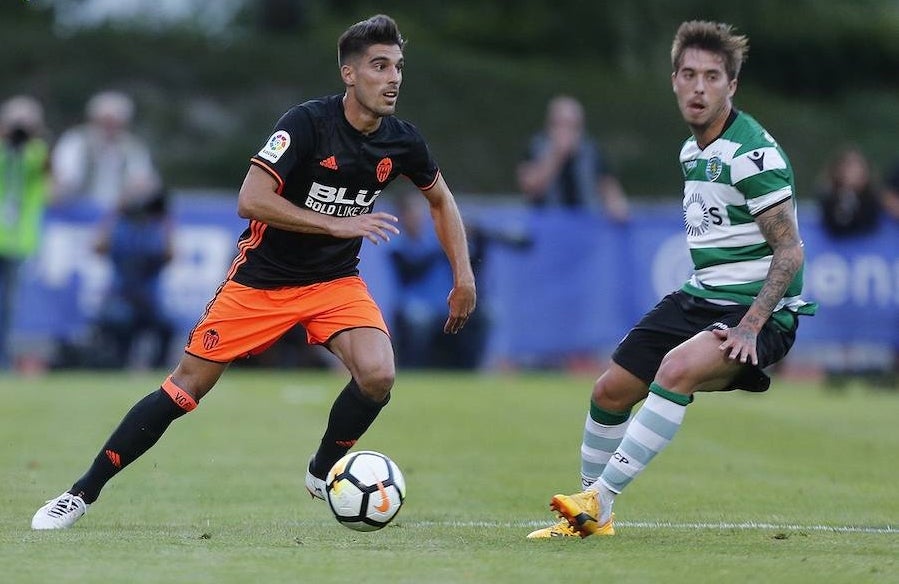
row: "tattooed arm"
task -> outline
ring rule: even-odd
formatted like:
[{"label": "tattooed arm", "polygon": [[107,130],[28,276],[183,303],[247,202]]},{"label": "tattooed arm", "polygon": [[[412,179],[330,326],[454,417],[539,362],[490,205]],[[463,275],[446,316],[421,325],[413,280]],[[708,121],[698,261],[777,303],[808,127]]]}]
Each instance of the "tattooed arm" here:
[{"label": "tattooed arm", "polygon": [[758,364],[756,345],[757,335],[771,315],[803,263],[804,254],[796,223],[792,202],[788,200],[767,210],[756,217],[756,221],[767,242],[773,250],[773,258],[764,283],[759,293],[747,312],[737,326],[718,335],[723,341],[719,349],[726,352],[730,358],[745,363]]}]

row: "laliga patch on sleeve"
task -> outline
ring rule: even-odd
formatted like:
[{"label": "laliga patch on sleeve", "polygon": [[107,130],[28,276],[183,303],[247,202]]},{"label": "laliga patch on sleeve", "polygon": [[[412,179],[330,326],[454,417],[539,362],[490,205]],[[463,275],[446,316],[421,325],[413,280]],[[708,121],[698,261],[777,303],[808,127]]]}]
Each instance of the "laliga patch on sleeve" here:
[{"label": "laliga patch on sleeve", "polygon": [[290,137],[289,133],[283,130],[278,130],[271,136],[264,147],[258,154],[259,157],[273,163],[277,162],[288,148],[290,144]]}]

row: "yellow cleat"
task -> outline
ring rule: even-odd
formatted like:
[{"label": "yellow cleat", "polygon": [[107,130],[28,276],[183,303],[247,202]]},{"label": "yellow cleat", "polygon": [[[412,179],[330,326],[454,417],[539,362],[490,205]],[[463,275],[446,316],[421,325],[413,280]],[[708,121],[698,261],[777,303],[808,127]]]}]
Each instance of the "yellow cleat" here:
[{"label": "yellow cleat", "polygon": [[569,525],[568,521],[563,519],[563,520],[554,525],[536,530],[527,535],[527,539],[539,539],[561,537],[580,537],[580,534]]},{"label": "yellow cleat", "polygon": [[550,506],[557,514],[569,524],[570,528],[583,538],[592,535],[614,535],[614,514],[604,523],[599,525],[598,518],[602,514],[596,491],[591,490],[571,495],[565,495],[557,494],[552,498]]}]

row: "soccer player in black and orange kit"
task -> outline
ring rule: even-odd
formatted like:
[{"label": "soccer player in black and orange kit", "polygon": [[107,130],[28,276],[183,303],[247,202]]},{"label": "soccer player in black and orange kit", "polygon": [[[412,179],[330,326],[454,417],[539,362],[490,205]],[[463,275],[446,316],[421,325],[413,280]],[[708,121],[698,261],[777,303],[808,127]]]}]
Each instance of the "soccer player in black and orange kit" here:
[{"label": "soccer player in black and orange kit", "polygon": [[32,521],[32,529],[69,528],[83,515],[112,477],[154,445],[172,421],[193,410],[219,379],[231,361],[263,351],[297,323],[306,329],[309,342],[327,346],[346,366],[352,378],[334,402],[322,440],[307,469],[306,486],[315,497],[323,498],[324,477],[332,465],[352,447],[386,405],[395,379],[394,356],[385,321],[358,274],[358,255],[364,237],[377,244],[398,233],[395,216],[372,209],[382,189],[400,174],[410,178],[427,199],[437,232],[454,274],[444,332],[458,333],[476,306],[476,292],[463,225],[457,205],[417,128],[393,116],[402,80],[404,41],[391,17],[378,15],[347,28],[338,41],[338,58],[346,93],[303,103],[284,113],[260,152],[254,156],[238,196],[238,213],[250,223],[240,238],[237,255],[225,279],[188,338],[184,356],[159,389],[146,396],[129,411],[101,449],[87,472],[67,491],[39,508]]}]

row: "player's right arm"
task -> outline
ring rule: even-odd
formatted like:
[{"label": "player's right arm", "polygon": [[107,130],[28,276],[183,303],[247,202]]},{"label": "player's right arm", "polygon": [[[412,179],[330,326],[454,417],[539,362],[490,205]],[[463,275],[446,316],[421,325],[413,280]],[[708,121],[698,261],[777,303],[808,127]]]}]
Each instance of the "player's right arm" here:
[{"label": "player's right arm", "polygon": [[279,185],[273,176],[253,163],[249,169],[241,187],[238,198],[238,213],[240,217],[258,221],[280,229],[302,233],[323,234],[346,239],[364,237],[377,244],[381,241],[389,241],[391,234],[398,234],[397,217],[387,213],[379,212],[352,217],[332,217],[299,207],[279,194]]}]

